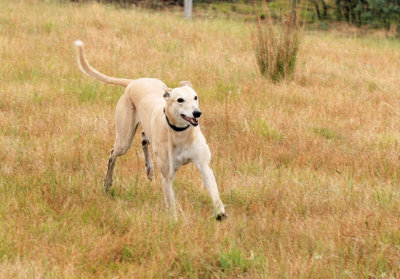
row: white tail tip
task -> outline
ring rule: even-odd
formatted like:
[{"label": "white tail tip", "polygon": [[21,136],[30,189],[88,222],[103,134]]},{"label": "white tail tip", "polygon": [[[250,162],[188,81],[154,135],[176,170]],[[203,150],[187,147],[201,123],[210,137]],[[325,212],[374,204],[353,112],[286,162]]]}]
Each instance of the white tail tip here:
[{"label": "white tail tip", "polygon": [[76,40],[75,42],[74,40],[74,45],[78,47],[81,46],[83,46],[83,42],[80,40]]}]

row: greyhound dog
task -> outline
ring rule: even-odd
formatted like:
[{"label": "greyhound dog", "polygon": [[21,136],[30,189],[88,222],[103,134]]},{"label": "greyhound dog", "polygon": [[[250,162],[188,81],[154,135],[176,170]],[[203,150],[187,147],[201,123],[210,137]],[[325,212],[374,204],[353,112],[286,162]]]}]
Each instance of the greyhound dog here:
[{"label": "greyhound dog", "polygon": [[113,181],[113,171],[117,157],[126,154],[131,145],[135,133],[140,122],[142,129],[142,144],[145,160],[145,170],[148,178],[152,180],[154,173],[154,165],[148,150],[150,142],[160,172],[166,207],[173,217],[177,220],[173,182],[177,170],[183,165],[192,162],[201,173],[205,185],[212,199],[216,219],[220,221],[226,218],[224,206],[220,199],[215,177],[209,165],[211,158],[210,150],[200,129],[198,119],[202,114],[198,107],[198,96],[189,81],[180,81],[180,87],[172,89],[168,88],[161,80],[151,78],[127,79],[110,77],[99,72],[90,65],[85,58],[83,42],[78,40],[75,44],[77,50],[79,67],[83,73],[106,83],[124,86],[125,90],[117,103],[115,115],[116,138],[109,158],[107,171],[104,181],[105,192],[109,191]]}]

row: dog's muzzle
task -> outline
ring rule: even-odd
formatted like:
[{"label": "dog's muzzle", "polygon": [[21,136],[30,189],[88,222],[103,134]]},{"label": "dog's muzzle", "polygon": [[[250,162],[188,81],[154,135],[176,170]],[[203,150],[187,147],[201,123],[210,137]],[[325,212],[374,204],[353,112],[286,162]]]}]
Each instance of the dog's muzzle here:
[{"label": "dog's muzzle", "polygon": [[195,117],[192,118],[188,117],[183,114],[181,114],[181,117],[191,124],[193,126],[197,126],[198,124],[198,117],[202,116],[201,115],[201,111],[197,110],[193,112],[193,116]]}]

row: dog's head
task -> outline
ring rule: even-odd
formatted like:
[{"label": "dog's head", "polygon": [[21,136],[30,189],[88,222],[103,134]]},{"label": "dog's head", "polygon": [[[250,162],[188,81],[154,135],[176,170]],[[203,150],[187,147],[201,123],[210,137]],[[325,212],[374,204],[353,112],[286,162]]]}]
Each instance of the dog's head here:
[{"label": "dog's head", "polygon": [[173,122],[176,126],[184,126],[188,123],[194,126],[198,126],[198,119],[202,113],[198,107],[198,98],[197,93],[193,90],[192,85],[189,81],[180,81],[180,87],[166,90],[164,97],[166,101],[166,113],[169,119],[169,121]]}]

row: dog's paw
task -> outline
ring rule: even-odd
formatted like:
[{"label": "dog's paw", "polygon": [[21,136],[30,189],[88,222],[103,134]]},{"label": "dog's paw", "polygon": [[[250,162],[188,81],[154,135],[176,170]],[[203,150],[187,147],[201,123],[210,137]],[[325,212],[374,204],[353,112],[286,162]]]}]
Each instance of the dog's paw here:
[{"label": "dog's paw", "polygon": [[112,178],[111,180],[109,179],[105,179],[103,183],[103,188],[105,192],[105,193],[109,193],[113,182]]},{"label": "dog's paw", "polygon": [[149,180],[152,181],[152,180],[154,176],[154,168],[152,167],[146,166],[145,169],[146,174]]},{"label": "dog's paw", "polygon": [[222,221],[227,218],[227,215],[225,213],[221,213],[216,216],[216,220],[221,222]]}]

